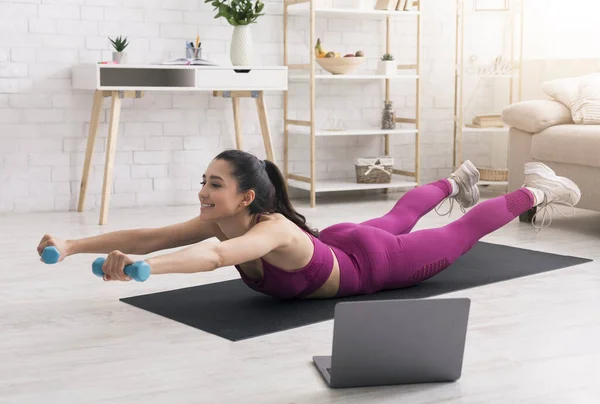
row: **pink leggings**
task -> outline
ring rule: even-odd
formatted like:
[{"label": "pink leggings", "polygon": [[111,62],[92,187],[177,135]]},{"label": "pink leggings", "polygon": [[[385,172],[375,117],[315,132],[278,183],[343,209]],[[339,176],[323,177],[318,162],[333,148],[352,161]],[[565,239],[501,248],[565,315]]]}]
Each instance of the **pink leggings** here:
[{"label": "pink leggings", "polygon": [[381,217],[360,223],[341,223],[322,229],[320,240],[333,247],[340,266],[340,286],[337,296],[343,296],[374,293],[381,290],[411,286],[434,276],[446,268],[462,255],[469,251],[480,238],[500,228],[534,206],[534,197],[530,191],[524,188],[480,203],[454,222],[439,228],[421,230],[410,232],[421,217],[430,211],[451,193],[452,188],[449,182],[444,179],[412,189],[403,195],[389,212]]}]

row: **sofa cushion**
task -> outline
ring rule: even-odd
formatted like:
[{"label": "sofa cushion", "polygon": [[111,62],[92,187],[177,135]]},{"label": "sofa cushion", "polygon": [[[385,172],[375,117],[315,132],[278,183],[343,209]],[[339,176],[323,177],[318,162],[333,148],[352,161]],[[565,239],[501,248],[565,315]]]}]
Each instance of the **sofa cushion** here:
[{"label": "sofa cushion", "polygon": [[531,154],[532,158],[536,160],[556,162],[596,167],[600,167],[600,126],[569,124],[550,127],[533,136],[532,135]]},{"label": "sofa cushion", "polygon": [[570,110],[560,102],[552,100],[529,100],[512,104],[504,108],[502,112],[502,119],[505,124],[530,133],[536,133],[554,125],[569,124],[573,123]]},{"label": "sofa cushion", "polygon": [[542,90],[551,98],[562,103],[570,109],[573,122],[579,124],[600,124],[600,73],[594,73],[578,77],[564,78],[548,81],[542,83]]}]

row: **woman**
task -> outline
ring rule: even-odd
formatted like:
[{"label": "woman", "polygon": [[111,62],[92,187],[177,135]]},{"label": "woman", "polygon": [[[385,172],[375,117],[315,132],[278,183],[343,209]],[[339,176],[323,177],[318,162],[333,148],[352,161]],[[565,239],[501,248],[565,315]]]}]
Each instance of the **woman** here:
[{"label": "woman", "polygon": [[[119,231],[84,239],[64,241],[46,234],[37,248],[40,255],[46,246],[56,246],[61,255],[59,260],[76,253],[108,253],[103,269],[105,280],[131,280],[123,272],[123,267],[134,262],[127,254],[141,255],[181,246],[194,245],[174,252],[149,258],[145,262],[151,267],[151,274],[190,273],[214,270],[221,267],[235,266],[244,282],[257,291],[280,298],[324,298],[373,293],[385,289],[406,287],[424,281],[440,272],[469,250],[480,238],[501,227],[534,206],[544,207],[555,203],[573,206],[579,202],[580,192],[576,184],[563,177],[559,177],[548,167],[540,163],[527,163],[525,167],[525,186],[515,191],[480,203],[457,220],[440,228],[411,231],[421,217],[446,199],[456,200],[463,210],[477,204],[479,197],[477,183],[480,174],[468,160],[448,178],[415,188],[405,193],[388,213],[381,217],[360,223],[341,223],[323,229],[320,233],[307,227],[304,216],[294,210],[288,198],[283,178],[277,166],[243,151],[229,150],[217,155],[207,168],[199,195],[201,207],[200,215],[188,221],[164,227]],[[198,243],[214,237],[221,241]]]}]

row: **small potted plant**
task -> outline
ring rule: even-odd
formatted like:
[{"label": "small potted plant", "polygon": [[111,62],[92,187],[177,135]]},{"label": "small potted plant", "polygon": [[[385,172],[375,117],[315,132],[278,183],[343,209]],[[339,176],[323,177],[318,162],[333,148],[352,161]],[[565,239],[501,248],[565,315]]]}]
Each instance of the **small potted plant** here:
[{"label": "small potted plant", "polygon": [[109,37],[115,51],[113,53],[113,61],[119,63],[124,63],[125,59],[125,53],[123,52],[128,45],[129,45],[127,37],[123,38],[120,36],[113,40]]},{"label": "small potted plant", "polygon": [[231,43],[230,52],[230,58],[233,65],[238,66],[250,65],[252,63],[253,45],[252,37],[250,29],[252,24],[255,23],[258,17],[264,15],[262,11],[265,5],[259,0],[254,1],[250,0],[205,0],[204,3],[211,3],[214,9],[218,11],[214,18],[223,17],[230,25],[234,27]]},{"label": "small potted plant", "polygon": [[397,66],[395,62],[395,59],[393,55],[389,53],[384,53],[379,62],[379,75],[391,76],[396,75],[397,70]]}]

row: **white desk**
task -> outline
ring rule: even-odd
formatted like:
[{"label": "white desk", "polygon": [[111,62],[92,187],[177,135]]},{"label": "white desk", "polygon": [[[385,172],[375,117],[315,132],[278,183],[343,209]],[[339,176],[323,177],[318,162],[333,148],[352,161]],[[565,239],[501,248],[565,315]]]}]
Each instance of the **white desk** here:
[{"label": "white desk", "polygon": [[233,67],[209,66],[88,64],[73,66],[72,75],[72,85],[74,89],[95,91],[78,204],[78,211],[83,212],[90,168],[102,104],[105,97],[111,97],[110,120],[105,162],[103,189],[99,224],[103,225],[107,222],[112,176],[122,98],[141,98],[145,92],[155,91],[186,92],[193,91],[212,92],[214,96],[231,97],[236,138],[236,147],[241,150],[243,146],[242,142],[239,101],[239,97],[250,97],[255,98],[267,159],[275,162],[264,97],[264,91],[287,91],[287,67],[283,66],[266,67],[262,66]]}]

